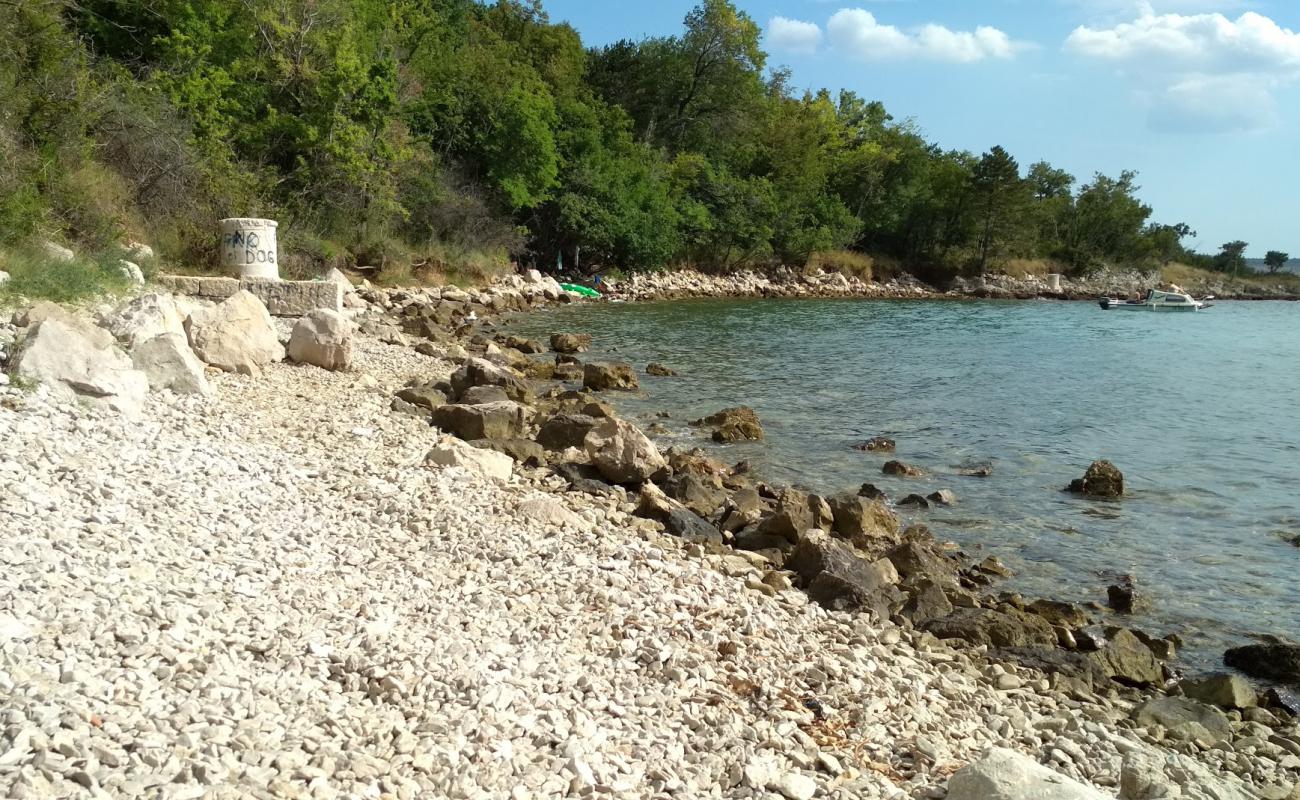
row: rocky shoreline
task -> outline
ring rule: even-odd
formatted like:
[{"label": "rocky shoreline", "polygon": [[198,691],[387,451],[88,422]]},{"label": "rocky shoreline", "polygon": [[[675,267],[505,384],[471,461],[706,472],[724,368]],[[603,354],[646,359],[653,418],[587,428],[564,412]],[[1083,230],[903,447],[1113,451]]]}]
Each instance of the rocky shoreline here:
[{"label": "rocky shoreline", "polygon": [[[87,362],[0,388],[5,442],[2,560],[0,690],[12,697],[0,736],[0,788],[12,796],[502,796],[1015,798],[1300,797],[1300,730],[1281,693],[1266,710],[1252,688],[1236,678],[1166,685],[1170,642],[1095,623],[1088,609],[996,593],[997,561],[970,562],[918,526],[905,529],[887,503],[868,489],[827,499],[763,482],[698,450],[664,452],[601,397],[637,385],[633,366],[583,360],[591,337],[563,331],[544,344],[497,332],[492,317],[570,299],[548,281],[518,279],[486,292],[434,289],[348,291],[347,313],[271,323],[243,296],[212,305],[152,294],[101,314],[101,327],[47,307],[21,311],[0,328],[0,349],[15,370],[51,335],[91,342]],[[739,407],[699,421],[705,435],[724,441],[761,436],[761,422]]]},{"label": "rocky shoreline", "polygon": [[[847,298],[870,299],[1041,299],[1094,301],[1100,296],[1129,297],[1138,292],[1144,292],[1159,282],[1157,277],[1143,273],[1106,271],[1090,278],[1062,278],[1057,289],[1042,275],[1019,278],[998,274],[972,279],[958,278],[945,288],[930,286],[907,274],[884,282],[867,281],[835,272],[798,273],[785,267],[769,272],[745,271],[723,275],[706,274],[691,269],[637,274],[611,287],[606,296],[613,299],[639,301],[705,298]],[[1300,296],[1279,287],[1233,287],[1222,280],[1185,288],[1199,296],[1210,294],[1224,300],[1300,300]]]}]

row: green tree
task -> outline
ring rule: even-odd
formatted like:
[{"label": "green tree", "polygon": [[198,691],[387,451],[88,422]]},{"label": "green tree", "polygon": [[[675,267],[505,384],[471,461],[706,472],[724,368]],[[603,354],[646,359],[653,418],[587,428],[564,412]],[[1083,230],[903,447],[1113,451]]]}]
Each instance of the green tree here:
[{"label": "green tree", "polygon": [[1244,254],[1249,245],[1246,241],[1236,240],[1221,245],[1220,252],[1215,258],[1215,268],[1222,272],[1230,272],[1236,276],[1246,264]]},{"label": "green tree", "polygon": [[1270,273],[1275,273],[1282,269],[1290,259],[1289,254],[1281,251],[1271,250],[1266,253],[1264,261]]},{"label": "green tree", "polygon": [[1031,186],[1021,179],[1018,162],[1000,146],[995,146],[981,157],[972,175],[972,186],[978,229],[977,249],[978,267],[981,274],[986,273],[990,258],[1004,248],[1008,241],[1024,233],[1024,212],[1029,202]]},{"label": "green tree", "polygon": [[1178,261],[1188,261],[1188,252],[1182,243],[1184,239],[1196,236],[1196,232],[1183,222],[1172,225],[1158,224],[1148,226],[1144,234],[1151,254],[1163,265]]},{"label": "green tree", "polygon": [[1136,172],[1124,171],[1117,179],[1097,173],[1091,182],[1080,189],[1070,215],[1063,253],[1077,270],[1087,271],[1106,263],[1122,263],[1135,261],[1142,253],[1141,236],[1152,209],[1137,199]]}]

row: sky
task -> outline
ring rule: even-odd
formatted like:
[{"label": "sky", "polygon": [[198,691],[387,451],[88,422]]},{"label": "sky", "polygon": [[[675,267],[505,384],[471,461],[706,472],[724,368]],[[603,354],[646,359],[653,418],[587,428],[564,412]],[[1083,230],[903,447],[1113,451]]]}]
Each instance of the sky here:
[{"label": "sky", "polygon": [[[1203,252],[1216,252],[1221,244],[1238,238],[1250,242],[1249,256],[1262,257],[1267,250],[1283,250],[1300,257],[1300,0],[734,0],[762,29],[770,67],[789,67],[795,88],[851,89],[867,99],[880,100],[896,119],[912,119],[929,138],[945,148],[982,152],[1001,144],[1025,166],[1044,159],[1086,181],[1092,174],[1137,170],[1141,198],[1154,208],[1153,222],[1189,224],[1199,235],[1189,243]],[[569,21],[590,45],[678,33],[695,0],[544,0],[552,21]]]}]

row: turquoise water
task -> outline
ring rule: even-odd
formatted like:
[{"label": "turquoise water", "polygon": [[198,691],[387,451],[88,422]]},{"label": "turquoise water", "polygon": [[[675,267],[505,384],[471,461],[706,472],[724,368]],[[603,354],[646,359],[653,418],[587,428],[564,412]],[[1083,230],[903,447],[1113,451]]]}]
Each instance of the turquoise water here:
[{"label": "turquoise water", "polygon": [[[1107,585],[1129,573],[1154,601],[1154,610],[1129,622],[1160,634],[1177,631],[1187,639],[1183,662],[1196,669],[1217,665],[1223,649],[1256,631],[1300,636],[1300,548],[1287,543],[1300,529],[1300,303],[1225,303],[1199,315],[1104,312],[1091,303],[1017,302],[764,301],[575,305],[518,320],[512,328],[539,337],[556,330],[594,333],[596,356],[630,361],[640,369],[653,359],[682,371],[678,378],[642,378],[642,392],[613,398],[624,414],[648,422],[658,410],[671,410],[671,433],[660,443],[705,443],[685,422],[732,404],[754,406],[767,430],[767,441],[716,448],[729,463],[747,458],[764,477],[830,493],[873,482],[894,497],[949,487],[961,498],[955,507],[905,513],[977,555],[997,554],[1018,572],[1008,587],[1036,596],[1105,603]],[[1081,500],[1059,490],[1097,458],[1109,458],[1125,472],[1132,496],[1119,503]],[[921,479],[890,478],[879,473],[890,456],[925,467],[933,476]],[[855,452],[849,445],[878,434],[897,438],[896,456]],[[994,465],[991,478],[960,477],[957,466],[986,462]]]}]

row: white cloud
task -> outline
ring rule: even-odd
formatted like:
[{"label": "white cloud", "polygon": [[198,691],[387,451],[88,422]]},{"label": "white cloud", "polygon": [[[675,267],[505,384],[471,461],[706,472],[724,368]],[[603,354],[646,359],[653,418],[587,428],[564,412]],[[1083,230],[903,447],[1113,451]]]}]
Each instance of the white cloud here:
[{"label": "white cloud", "polygon": [[820,47],[823,36],[821,28],[814,23],[790,19],[778,15],[769,21],[765,40],[772,48],[797,53],[813,53]]},{"label": "white cloud", "polygon": [[988,58],[1009,59],[1024,45],[1013,42],[1007,34],[993,27],[982,26],[973,31],[955,31],[939,24],[928,24],[912,32],[879,22],[871,12],[860,8],[840,10],[831,17],[827,25],[827,36],[836,48],[858,58],[869,60],[913,58],[965,63],[977,62]]},{"label": "white cloud", "polygon": [[1149,2],[1142,2],[1136,19],[1105,27],[1078,26],[1066,40],[1066,51],[1125,68],[1135,82],[1135,91],[1149,106],[1151,127],[1161,131],[1188,130],[1204,132],[1238,131],[1267,127],[1277,118],[1273,89],[1300,78],[1300,33],[1284,28],[1271,19],[1256,12],[1245,12],[1234,20],[1220,13],[1181,14],[1156,12]]}]

